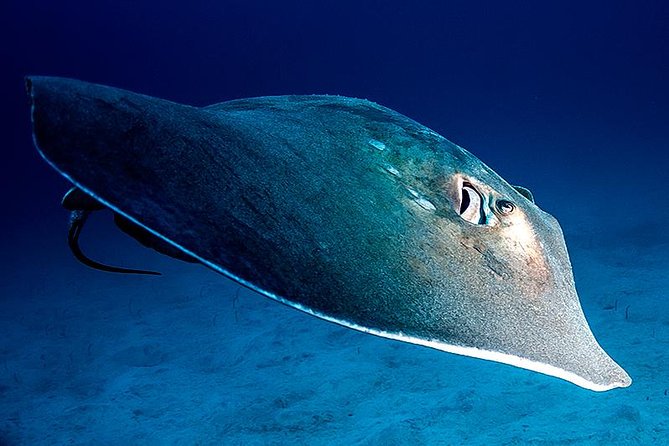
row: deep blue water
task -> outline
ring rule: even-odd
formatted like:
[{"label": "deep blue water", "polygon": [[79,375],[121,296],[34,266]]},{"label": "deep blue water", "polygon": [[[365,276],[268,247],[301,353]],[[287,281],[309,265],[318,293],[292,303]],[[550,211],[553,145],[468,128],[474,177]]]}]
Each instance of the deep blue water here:
[{"label": "deep blue water", "polygon": [[[95,444],[118,444],[116,440],[148,444],[324,444],[357,442],[363,444],[490,444],[489,434],[504,444],[661,444],[669,441],[669,360],[665,352],[669,343],[667,192],[669,179],[669,5],[665,2],[542,2],[262,1],[140,2],[120,1],[6,1],[0,5],[0,101],[3,158],[0,168],[3,199],[0,319],[5,322],[0,364],[0,444]],[[76,326],[105,316],[88,314],[92,300],[107,292],[110,300],[139,286],[134,282],[90,272],[70,258],[64,240],[66,216],[58,204],[68,185],[39,158],[32,144],[23,76],[30,74],[73,77],[195,105],[263,95],[327,93],[366,98],[403,113],[471,151],[508,181],[530,187],[540,206],[561,220],[585,311],[600,342],[636,379],[632,387],[600,396],[546,377],[410,346],[393,353],[390,341],[350,338],[325,323],[273,308],[273,303],[250,295],[239,311],[257,318],[247,325],[258,328],[264,312],[343,338],[342,348],[373,341],[369,356],[380,349],[403,358],[398,366],[390,359],[364,367],[347,358],[340,371],[328,373],[328,364],[300,365],[298,376],[268,375],[266,383],[245,383],[248,393],[234,386],[233,366],[216,369],[233,400],[228,406],[203,405],[199,414],[187,389],[171,405],[189,408],[187,427],[171,430],[169,420],[180,416],[140,404],[127,413],[50,412],[28,404],[41,398],[56,400],[69,392],[81,374],[59,375],[65,364],[80,361],[60,351],[61,344],[42,344],[39,337],[55,325],[36,325],[32,337],[27,320],[44,321],[39,309],[50,308]],[[159,263],[170,272],[169,287],[142,282],[151,308],[174,308],[174,301],[163,297],[196,281],[215,282],[218,277],[145,253],[101,222],[95,241],[123,264],[125,254]],[[353,423],[337,397],[337,379],[360,373],[384,374],[391,369],[394,385],[356,390],[373,396]],[[419,392],[400,380],[418,376],[426,382],[444,369],[433,369],[432,361],[444,368],[471,367],[464,380]],[[101,394],[113,393],[112,379],[101,370],[97,387],[73,399],[99,408]],[[291,334],[282,342],[291,358],[324,350]],[[296,403],[301,412],[282,413],[292,396],[305,393],[304,400],[331,408],[324,416]],[[58,377],[45,388],[24,377],[26,363]],[[258,430],[211,429],[237,416],[245,416],[242,426],[266,426]],[[106,354],[100,334],[86,332],[76,342],[91,338],[91,356]],[[305,383],[301,393],[292,387],[288,396],[278,397],[270,390],[285,387],[287,381]],[[314,390],[311,371],[317,370],[333,388]],[[136,334],[150,345],[160,344],[163,331]],[[277,406],[265,407],[261,395],[275,395]],[[48,426],[61,434],[46,438],[38,426]],[[212,382],[203,380],[203,395],[216,392]],[[498,393],[481,382],[495,376]],[[58,302],[67,302],[68,315],[58,313]],[[131,351],[121,365],[136,366]],[[146,388],[148,401],[162,390]],[[406,421],[431,418],[427,425]],[[198,325],[198,315],[183,323]],[[511,419],[496,418],[506,409]],[[61,358],[49,366],[48,355]],[[145,419],[136,413],[156,412]],[[435,413],[438,407],[459,407]],[[593,416],[594,424],[578,421]],[[235,329],[225,333],[234,341]],[[160,432],[150,426],[161,421]]]}]

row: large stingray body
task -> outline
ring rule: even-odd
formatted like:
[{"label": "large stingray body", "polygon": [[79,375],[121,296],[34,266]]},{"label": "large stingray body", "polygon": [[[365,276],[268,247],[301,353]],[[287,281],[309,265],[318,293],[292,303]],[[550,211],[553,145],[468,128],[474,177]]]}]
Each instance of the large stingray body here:
[{"label": "large stingray body", "polygon": [[36,145],[45,159],[77,187],[112,210],[208,266],[282,302],[325,319],[363,331],[460,354],[502,362],[556,376],[595,391],[630,385],[629,376],[598,346],[581,311],[561,230],[557,221],[468,152],[401,114],[367,101],[335,96],[287,96],[237,100],[202,108],[186,106],[117,89],[64,79],[35,77],[28,80]]}]

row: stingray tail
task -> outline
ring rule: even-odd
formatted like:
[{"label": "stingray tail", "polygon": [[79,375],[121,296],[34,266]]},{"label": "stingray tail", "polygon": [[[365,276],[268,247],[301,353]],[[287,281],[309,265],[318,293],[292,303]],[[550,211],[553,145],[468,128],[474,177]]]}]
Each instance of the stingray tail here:
[{"label": "stingray tail", "polygon": [[72,188],[63,199],[63,206],[71,211],[69,224],[68,237],[68,245],[75,258],[83,264],[91,268],[107,272],[131,274],[161,275],[161,273],[152,271],[119,267],[108,265],[92,260],[83,253],[79,244],[79,238],[90,213],[104,208],[101,204],[91,197],[85,194],[76,188]]}]

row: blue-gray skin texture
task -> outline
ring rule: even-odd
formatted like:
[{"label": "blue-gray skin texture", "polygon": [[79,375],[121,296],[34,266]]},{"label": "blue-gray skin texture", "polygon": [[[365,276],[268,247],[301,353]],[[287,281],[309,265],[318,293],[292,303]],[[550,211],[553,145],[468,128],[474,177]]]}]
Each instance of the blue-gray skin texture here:
[{"label": "blue-gray skin texture", "polygon": [[[597,391],[630,385],[630,378],[597,344],[583,315],[574,286],[570,263],[558,221],[531,202],[468,152],[407,117],[368,101],[335,96],[285,96],[237,100],[202,108],[187,106],[104,86],[57,78],[36,77],[26,80],[31,99],[35,143],[46,160],[73,183],[108,206],[159,235],[211,267],[289,305],[356,329],[459,353],[505,362],[557,376]],[[486,224],[471,223],[460,215],[464,184],[480,192]],[[499,210],[500,199],[512,202],[515,208],[507,215]]]}]

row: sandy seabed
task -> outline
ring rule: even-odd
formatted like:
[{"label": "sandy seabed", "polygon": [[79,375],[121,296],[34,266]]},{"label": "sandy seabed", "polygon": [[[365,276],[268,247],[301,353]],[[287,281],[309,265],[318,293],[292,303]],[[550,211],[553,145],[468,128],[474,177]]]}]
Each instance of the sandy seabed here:
[{"label": "sandy seabed", "polygon": [[184,264],[146,251],[99,219],[81,241],[93,257],[125,265],[158,269],[165,274],[159,278],[107,274],[87,269],[71,258],[64,241],[64,214],[61,221],[44,220],[7,236],[0,287],[0,445],[334,445],[573,445],[669,444],[669,306],[667,302],[669,237],[661,226],[627,221],[605,231],[572,229],[567,238],[585,313],[600,344],[633,376],[633,387],[601,393],[587,391],[560,380],[504,365],[449,354],[359,333],[315,318],[258,295],[201,266]]}]

